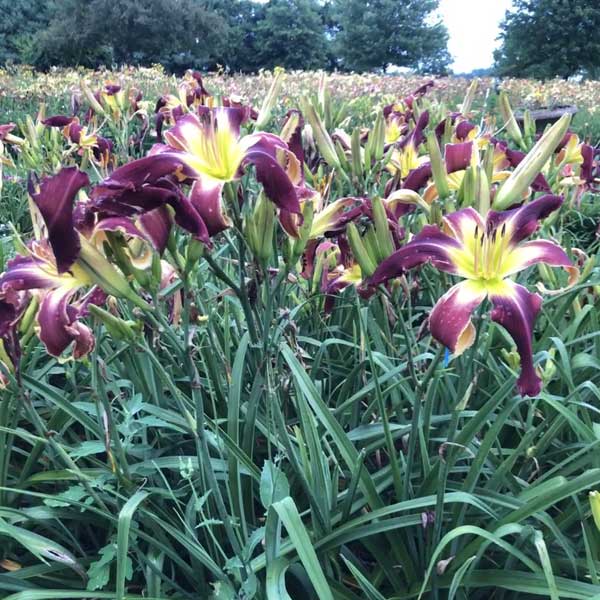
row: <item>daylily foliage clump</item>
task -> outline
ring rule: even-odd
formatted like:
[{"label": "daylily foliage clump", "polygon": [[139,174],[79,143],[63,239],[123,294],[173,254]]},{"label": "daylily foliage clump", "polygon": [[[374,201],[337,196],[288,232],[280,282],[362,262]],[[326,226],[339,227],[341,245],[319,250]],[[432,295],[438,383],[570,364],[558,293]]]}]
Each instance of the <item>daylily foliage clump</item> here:
[{"label": "daylily foliage clump", "polygon": [[[95,408],[77,406],[51,422],[58,431],[74,415],[96,412],[104,438],[100,446],[111,473],[101,485],[82,478],[77,482],[95,503],[95,486],[132,491],[152,468],[176,469],[179,478],[170,493],[179,504],[180,485],[195,485],[198,471],[205,494],[172,509],[218,558],[195,548],[194,565],[202,565],[202,581],[223,598],[285,595],[287,560],[279,544],[283,522],[318,597],[332,598],[329,580],[353,578],[369,597],[377,597],[358,569],[379,562],[395,593],[408,596],[446,583],[444,569],[458,582],[480,550],[472,543],[440,563],[446,501],[475,504],[471,476],[450,492],[445,487],[462,441],[459,419],[492,405],[498,389],[514,404],[532,406],[530,416],[513,418],[526,432],[514,442],[528,461],[535,453],[526,436],[546,402],[562,416],[555,394],[566,367],[555,356],[559,331],[547,312],[561,302],[560,319],[576,332],[597,300],[599,288],[589,280],[595,266],[595,246],[581,248],[565,223],[599,187],[598,149],[574,133],[567,115],[539,133],[527,114],[520,127],[505,93],[499,98],[500,112],[489,114],[476,101],[477,82],[472,83],[460,104],[449,106],[435,98],[436,82],[428,81],[406,96],[377,98],[368,126],[354,118],[348,104],[332,102],[326,76],[292,108],[283,102],[289,78],[279,69],[260,107],[237,95],[214,95],[197,71],[188,71],[176,88],[148,100],[137,87],[110,80],[97,90],[84,85],[74,92],[69,113],[48,115],[44,107],[23,125],[0,124],[0,167],[22,173],[31,227],[11,231],[13,245],[0,277],[0,387],[17,394],[36,383],[29,370],[67,373],[57,387],[83,369]],[[164,451],[161,438],[136,437],[137,413],[146,409],[150,422],[193,438],[194,460],[180,461],[179,449]],[[338,545],[338,529],[354,514],[366,523],[370,515],[387,545],[356,550],[353,536]],[[419,499],[418,514],[405,517],[418,533],[398,544],[386,529],[387,505]],[[311,539],[300,527],[309,520],[326,549],[343,547],[343,561],[322,571],[314,551],[297,548]],[[143,385],[135,409],[122,409],[127,426],[115,427],[111,417],[126,393],[119,387],[129,373]],[[305,495],[296,508],[282,464],[311,465],[290,483]],[[160,551],[147,569],[149,580],[166,562],[186,571],[177,553]],[[350,349],[353,355],[342,377],[325,365]],[[204,506],[212,506],[217,536],[200,531]],[[128,445],[145,461],[139,472],[122,464]],[[428,402],[439,390],[456,401],[443,409]],[[411,462],[420,450],[425,465],[416,485]],[[486,436],[467,450],[476,457],[478,445],[493,447]],[[579,358],[575,368],[593,368],[595,359]],[[487,461],[497,467],[505,458],[500,450]],[[429,458],[430,433],[439,446]],[[327,392],[338,399],[329,405],[320,399]],[[61,476],[70,477],[77,465],[72,461]],[[598,427],[585,422],[590,441]],[[426,560],[412,560],[418,546]],[[508,531],[528,538],[524,528]],[[119,378],[107,375],[118,364]],[[434,562],[439,576],[429,581]],[[451,519],[462,518],[459,504]],[[54,432],[44,431],[52,447]],[[525,478],[514,476],[515,490]],[[135,500],[146,501],[146,489]]]}]

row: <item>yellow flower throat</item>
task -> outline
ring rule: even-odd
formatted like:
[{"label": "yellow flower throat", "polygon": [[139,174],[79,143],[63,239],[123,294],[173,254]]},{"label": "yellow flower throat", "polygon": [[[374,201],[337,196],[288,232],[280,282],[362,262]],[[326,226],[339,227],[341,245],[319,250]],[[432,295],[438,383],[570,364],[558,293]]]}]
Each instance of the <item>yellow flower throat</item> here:
[{"label": "yellow flower throat", "polygon": [[475,227],[473,250],[473,271],[476,278],[486,280],[490,280],[497,279],[502,277],[502,265],[505,258],[508,247],[508,237],[506,234],[506,223],[504,223],[500,231],[496,228],[487,232],[479,230],[478,226]]}]

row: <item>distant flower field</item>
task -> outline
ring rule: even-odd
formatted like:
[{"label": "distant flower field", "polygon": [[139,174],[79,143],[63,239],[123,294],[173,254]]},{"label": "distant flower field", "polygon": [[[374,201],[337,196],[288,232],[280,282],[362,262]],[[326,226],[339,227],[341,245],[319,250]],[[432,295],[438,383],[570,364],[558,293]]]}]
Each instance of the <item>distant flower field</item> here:
[{"label": "distant flower field", "polygon": [[[22,67],[0,71],[0,107],[9,118],[40,102],[44,102],[51,108],[65,107],[72,93],[78,90],[83,80],[93,89],[110,80],[125,87],[134,87],[143,91],[146,98],[155,97],[169,92],[176,83],[176,78],[167,74],[161,66],[150,68],[125,68],[118,71],[93,71],[85,69],[56,69],[44,74]],[[473,102],[480,106],[489,102],[489,94],[494,95],[496,89],[503,89],[508,92],[515,107],[539,105],[574,104],[585,113],[576,120],[577,127],[596,134],[600,140],[600,126],[592,127],[598,108],[600,93],[600,81],[571,82],[559,79],[543,82],[532,80],[482,78]],[[422,76],[360,74],[330,74],[329,87],[332,99],[354,100],[360,111],[367,111],[378,99],[404,97],[430,79]],[[259,103],[270,86],[273,74],[267,71],[257,75],[231,75],[208,73],[205,77],[206,84],[216,93],[241,96],[251,103]],[[298,99],[308,90],[316,90],[321,72],[290,72],[278,108],[282,110],[297,105]],[[460,101],[470,80],[459,77],[436,78],[436,94],[453,110]]]}]

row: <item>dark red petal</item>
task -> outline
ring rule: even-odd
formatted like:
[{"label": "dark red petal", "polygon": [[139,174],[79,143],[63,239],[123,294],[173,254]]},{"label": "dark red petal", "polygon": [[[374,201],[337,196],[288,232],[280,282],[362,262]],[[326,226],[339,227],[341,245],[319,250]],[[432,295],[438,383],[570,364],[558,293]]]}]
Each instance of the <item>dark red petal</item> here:
[{"label": "dark red petal", "polygon": [[46,225],[49,239],[55,257],[58,272],[62,273],[68,270],[76,260],[80,250],[79,235],[74,226],[73,204],[79,190],[89,184],[89,177],[75,167],[63,168],[57,175],[42,180],[37,193],[30,189],[31,196],[41,213]]}]

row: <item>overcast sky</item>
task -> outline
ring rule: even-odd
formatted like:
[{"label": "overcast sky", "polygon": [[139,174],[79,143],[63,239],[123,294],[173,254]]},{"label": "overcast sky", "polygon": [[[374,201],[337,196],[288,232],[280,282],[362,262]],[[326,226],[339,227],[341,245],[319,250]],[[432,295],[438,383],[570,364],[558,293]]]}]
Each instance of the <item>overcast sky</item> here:
[{"label": "overcast sky", "polygon": [[498,45],[496,38],[499,32],[499,25],[506,11],[511,5],[511,0],[440,0],[440,13],[449,33],[449,51],[454,60],[452,67],[455,72],[467,72],[477,68],[483,68],[490,67],[493,62],[493,51]]}]

